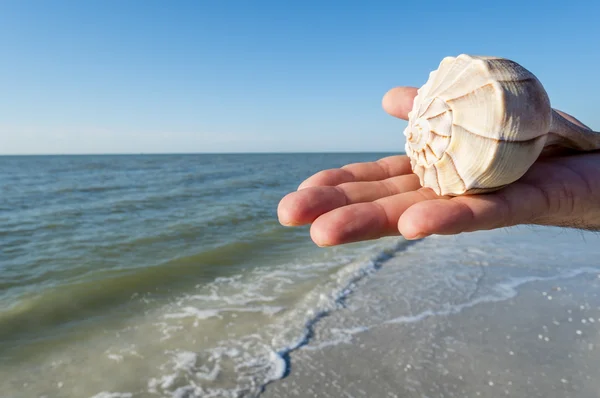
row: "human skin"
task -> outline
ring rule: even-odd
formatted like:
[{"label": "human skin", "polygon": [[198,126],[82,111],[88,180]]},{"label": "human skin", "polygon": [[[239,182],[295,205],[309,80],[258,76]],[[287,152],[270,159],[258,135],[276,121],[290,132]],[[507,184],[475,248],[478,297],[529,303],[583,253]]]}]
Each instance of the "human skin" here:
[{"label": "human skin", "polygon": [[[324,247],[400,235],[407,239],[418,239],[434,234],[445,235],[493,229],[524,224],[554,226],[600,231],[600,152],[570,153],[560,150],[545,152],[521,179],[494,193],[453,197],[436,195],[431,189],[420,187],[418,176],[412,173],[408,157],[403,155],[387,157],[374,162],[356,163],[337,168],[320,171],[302,182],[296,191],[288,194],[280,201],[278,208],[279,223],[286,226],[298,226],[310,224],[310,235],[315,244]],[[407,120],[417,89],[413,87],[397,87],[385,94],[382,104],[385,111],[395,117]],[[569,120],[587,128],[572,116],[559,112]]]}]

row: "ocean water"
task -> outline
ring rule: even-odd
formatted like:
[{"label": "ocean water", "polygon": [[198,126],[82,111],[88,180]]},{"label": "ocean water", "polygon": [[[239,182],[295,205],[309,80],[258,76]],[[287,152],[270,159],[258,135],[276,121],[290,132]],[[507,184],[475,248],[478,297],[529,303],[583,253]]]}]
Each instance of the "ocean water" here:
[{"label": "ocean water", "polygon": [[53,156],[0,157],[0,378],[2,397],[254,397],[269,383],[288,372],[288,353],[309,341],[312,325],[337,307],[354,282],[374,271],[382,260],[405,245],[401,239],[385,239],[326,249],[316,247],[309,239],[308,228],[284,228],[277,222],[276,211],[279,200],[315,171],[352,162],[375,160],[385,154],[233,154],[225,155]]},{"label": "ocean water", "polygon": [[[557,342],[544,346],[544,353],[561,353],[569,340],[581,339],[581,351],[568,351],[592,370],[595,351],[587,350],[600,321],[600,261],[600,235],[571,230],[525,227],[408,242],[396,237],[329,248],[318,248],[310,241],[308,227],[286,228],[277,223],[276,211],[279,200],[315,171],[354,162],[375,160],[387,154],[232,154],[216,155],[62,156],[0,157],[0,343],[0,397],[86,397],[90,398],[203,397],[310,396],[321,393],[309,380],[286,390],[294,381],[294,369],[314,369],[329,384],[320,384],[324,390],[340,386],[331,396],[342,396],[343,389],[356,383],[358,394],[369,381],[371,372],[389,372],[398,386],[389,397],[405,390],[406,396],[474,396],[475,392],[439,383],[435,368],[444,376],[469,377],[451,353],[439,349],[453,332],[455,341],[483,327],[459,328],[480,318],[453,318],[478,306],[509,301],[519,296],[519,288],[535,282],[555,283],[564,290],[545,290],[535,297],[550,306],[563,300],[589,322],[568,334],[561,341],[554,336],[553,321],[567,325],[572,313],[549,314],[553,319],[528,323],[521,339],[526,348],[545,343],[544,335]],[[361,337],[400,327],[380,336],[369,354],[362,351]],[[552,379],[593,376],[572,358],[571,372]],[[500,343],[488,343],[484,349],[506,354],[519,349]],[[525,374],[522,383],[543,387],[548,381]],[[498,329],[500,315],[489,314],[484,329]],[[525,363],[512,363],[514,381]],[[478,335],[464,345],[488,339]],[[420,372],[407,374],[408,365]]]}]

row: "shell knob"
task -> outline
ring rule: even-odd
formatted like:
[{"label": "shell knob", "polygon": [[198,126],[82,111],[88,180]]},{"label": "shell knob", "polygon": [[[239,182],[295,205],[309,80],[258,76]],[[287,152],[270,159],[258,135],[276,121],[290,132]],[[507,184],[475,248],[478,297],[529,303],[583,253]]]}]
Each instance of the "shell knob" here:
[{"label": "shell knob", "polygon": [[431,188],[439,195],[456,195],[485,193],[500,189],[522,177],[548,145],[560,146],[583,150],[600,149],[600,134],[567,121],[552,109],[548,95],[541,83],[531,72],[515,62],[504,58],[461,54],[456,57],[445,57],[436,71],[431,72],[427,81],[418,91],[408,118],[408,124],[404,132],[406,139],[405,150],[410,159],[413,172],[418,175],[422,186]]}]

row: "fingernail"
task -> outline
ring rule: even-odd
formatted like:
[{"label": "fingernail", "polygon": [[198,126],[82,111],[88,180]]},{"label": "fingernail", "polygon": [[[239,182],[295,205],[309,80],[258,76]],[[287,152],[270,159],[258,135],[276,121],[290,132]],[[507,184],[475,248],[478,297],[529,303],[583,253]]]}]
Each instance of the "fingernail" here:
[{"label": "fingernail", "polygon": [[414,235],[411,237],[404,236],[405,239],[410,240],[417,240],[422,239],[428,236],[428,235],[423,233],[419,233],[419,234]]}]

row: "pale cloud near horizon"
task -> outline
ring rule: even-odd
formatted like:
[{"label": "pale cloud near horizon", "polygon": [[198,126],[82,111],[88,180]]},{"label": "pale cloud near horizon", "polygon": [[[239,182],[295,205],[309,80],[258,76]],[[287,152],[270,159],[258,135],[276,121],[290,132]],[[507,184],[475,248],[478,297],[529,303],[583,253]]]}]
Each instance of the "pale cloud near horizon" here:
[{"label": "pale cloud near horizon", "polygon": [[102,128],[86,127],[45,128],[0,126],[0,154],[59,154],[136,153],[146,152],[150,153],[180,151],[217,151],[226,146],[244,141],[244,136],[228,133],[162,132],[121,131]]},{"label": "pale cloud near horizon", "polygon": [[[283,152],[306,151],[351,151],[359,147],[361,151],[376,151],[385,150],[385,142],[380,142],[378,147],[368,147],[357,145],[361,137],[345,135],[343,141],[332,135],[319,137],[319,141],[315,143],[314,138],[301,134],[262,135],[253,133],[162,131],[122,131],[97,127],[80,127],[74,126],[59,128],[44,128],[32,126],[0,126],[0,155],[78,154],[160,153],[243,152]],[[403,149],[403,142],[393,140],[391,151]]]}]

